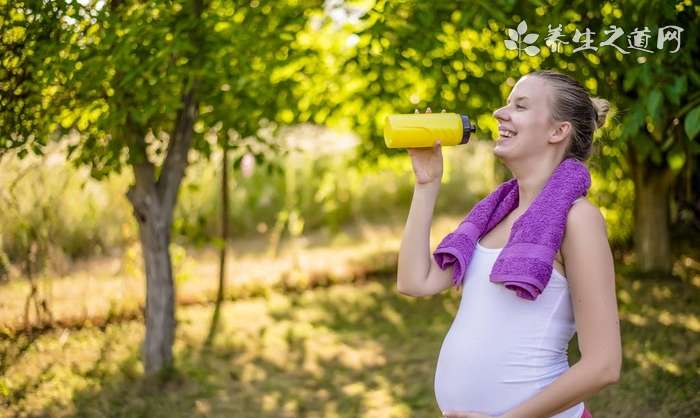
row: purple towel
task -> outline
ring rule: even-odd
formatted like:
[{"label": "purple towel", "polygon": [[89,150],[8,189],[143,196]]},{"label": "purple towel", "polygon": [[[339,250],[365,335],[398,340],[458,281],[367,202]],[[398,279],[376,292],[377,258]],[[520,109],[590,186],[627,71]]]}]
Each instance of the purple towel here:
[{"label": "purple towel", "polygon": [[[563,239],[569,209],[577,198],[586,195],[591,184],[590,174],[585,164],[573,158],[567,158],[555,169],[542,190],[526,210],[513,224],[507,244],[497,258],[490,274],[490,282],[503,283],[505,287],[516,292],[518,296],[530,300],[535,300],[546,286],[552,273],[554,259]],[[518,206],[519,198],[517,179],[513,178],[499,185],[497,189],[475,205],[458,227],[444,238],[432,255],[442,271],[453,265],[453,285],[461,285],[464,278],[464,274],[473,254],[477,241],[497,225],[514,209]]]}]

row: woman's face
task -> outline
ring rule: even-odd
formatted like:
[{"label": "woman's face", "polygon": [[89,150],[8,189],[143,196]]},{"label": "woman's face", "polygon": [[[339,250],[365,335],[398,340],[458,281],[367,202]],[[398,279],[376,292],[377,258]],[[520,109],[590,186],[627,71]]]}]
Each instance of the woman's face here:
[{"label": "woman's face", "polygon": [[499,137],[494,146],[494,153],[499,157],[511,160],[524,157],[539,155],[548,147],[548,140],[552,124],[550,114],[549,100],[550,90],[545,80],[536,76],[526,76],[519,79],[512,90],[505,106],[500,108],[493,113],[499,124]]}]

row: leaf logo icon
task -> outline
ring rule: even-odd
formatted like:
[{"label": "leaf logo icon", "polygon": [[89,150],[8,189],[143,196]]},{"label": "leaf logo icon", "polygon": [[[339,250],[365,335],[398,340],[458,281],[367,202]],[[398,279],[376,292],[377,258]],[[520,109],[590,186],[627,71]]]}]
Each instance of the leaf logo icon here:
[{"label": "leaf logo icon", "polygon": [[[507,28],[507,32],[510,39],[504,40],[506,48],[510,50],[518,50],[518,57],[520,57],[520,51],[525,51],[529,56],[533,56],[539,53],[540,49],[532,44],[539,38],[539,34],[535,33],[526,34],[527,30],[527,24],[525,19],[518,24],[517,29]],[[523,42],[529,46],[522,48],[521,46]],[[521,43],[521,35],[525,35],[522,39]]]}]

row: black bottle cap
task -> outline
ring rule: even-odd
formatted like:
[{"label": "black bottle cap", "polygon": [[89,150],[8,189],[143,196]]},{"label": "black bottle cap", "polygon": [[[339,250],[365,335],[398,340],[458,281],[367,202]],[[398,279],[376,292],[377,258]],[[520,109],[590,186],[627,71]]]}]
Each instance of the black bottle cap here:
[{"label": "black bottle cap", "polygon": [[467,144],[470,138],[470,134],[476,131],[476,125],[472,124],[469,119],[468,116],[464,115],[460,115],[462,120],[463,132],[463,136],[461,141],[460,144]]}]

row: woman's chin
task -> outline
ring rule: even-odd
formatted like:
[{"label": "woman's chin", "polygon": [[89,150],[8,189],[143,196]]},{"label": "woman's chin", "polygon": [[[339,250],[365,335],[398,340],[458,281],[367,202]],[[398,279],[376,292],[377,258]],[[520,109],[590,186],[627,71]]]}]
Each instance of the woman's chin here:
[{"label": "woman's chin", "polygon": [[508,139],[503,138],[499,138],[494,144],[493,150],[494,154],[499,155],[507,152],[507,150],[511,148],[512,142]]},{"label": "woman's chin", "polygon": [[514,140],[511,138],[500,137],[495,141],[495,145],[498,146],[507,146],[513,143]]}]

